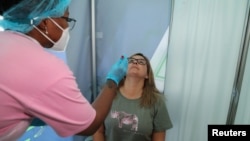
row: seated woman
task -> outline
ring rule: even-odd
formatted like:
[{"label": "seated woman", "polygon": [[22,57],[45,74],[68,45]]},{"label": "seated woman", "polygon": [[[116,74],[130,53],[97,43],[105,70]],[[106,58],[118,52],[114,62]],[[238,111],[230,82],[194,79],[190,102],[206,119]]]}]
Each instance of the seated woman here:
[{"label": "seated woman", "polygon": [[113,100],[112,107],[102,126],[99,129],[93,136],[93,141],[165,141],[166,130],[172,128],[172,123],[169,116],[165,101],[164,95],[159,92],[155,85],[154,77],[152,68],[148,59],[144,55],[140,53],[136,53],[128,58],[128,64],[129,62],[127,73],[125,77],[119,84],[116,98]]}]

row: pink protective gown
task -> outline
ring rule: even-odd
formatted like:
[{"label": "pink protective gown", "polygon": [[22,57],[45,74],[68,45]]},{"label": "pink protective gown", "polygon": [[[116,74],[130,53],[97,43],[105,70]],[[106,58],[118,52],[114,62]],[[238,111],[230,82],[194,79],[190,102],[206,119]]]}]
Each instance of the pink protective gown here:
[{"label": "pink protective gown", "polygon": [[82,95],[75,81],[75,78],[66,64],[55,56],[47,52],[34,40],[22,34],[8,31],[0,32],[0,113],[0,141],[7,141],[14,140],[20,137],[25,131],[34,117],[38,117],[52,127],[59,135],[64,137],[73,135],[87,128],[94,120],[96,113],[89,102]]}]

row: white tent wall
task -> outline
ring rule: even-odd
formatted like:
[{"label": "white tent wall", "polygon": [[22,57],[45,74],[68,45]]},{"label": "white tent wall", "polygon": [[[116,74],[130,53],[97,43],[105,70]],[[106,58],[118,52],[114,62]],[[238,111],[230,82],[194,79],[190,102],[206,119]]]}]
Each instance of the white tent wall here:
[{"label": "white tent wall", "polygon": [[[168,100],[168,106],[171,117],[173,121],[174,127],[167,132],[167,141],[202,141],[207,140],[207,124],[226,124],[230,107],[231,96],[234,88],[239,58],[242,47],[245,28],[246,17],[249,5],[247,0],[172,0],[172,21],[171,23],[167,55],[165,85],[164,92]],[[142,52],[150,58],[153,59],[153,54],[167,31],[170,16],[167,10],[171,9],[171,2],[147,0],[136,1],[128,0],[107,0],[105,1],[97,0],[95,5],[96,21],[96,39],[96,47],[96,62],[98,88],[102,85],[106,74],[112,64],[119,58],[121,54],[132,54],[136,52]],[[76,76],[79,86],[86,97],[91,101],[93,87],[91,78],[92,74],[91,69],[92,54],[91,43],[91,16],[90,9],[91,1],[73,1],[70,8],[71,16],[78,20],[76,27],[72,32],[72,36],[67,53],[69,64]],[[246,65],[245,73],[242,86],[242,91],[236,116],[235,123],[240,124],[249,124],[249,109],[250,105],[246,103],[249,98],[249,78],[250,74],[249,65]],[[157,29],[150,30],[154,25]]]},{"label": "white tent wall", "polygon": [[[249,5],[248,0],[186,0],[173,0],[173,19],[170,28],[170,35],[166,74],[165,92],[169,99],[168,106],[174,123],[174,128],[169,131],[167,137],[167,141],[207,141],[207,126],[210,124],[226,124],[227,121],[231,98],[235,84],[239,60],[242,49],[245,32],[245,24],[247,15],[249,11]],[[249,64],[246,68],[243,86],[243,91],[239,106],[238,112],[236,116],[236,124],[249,124],[249,104],[246,102],[249,97],[249,78]]]}]

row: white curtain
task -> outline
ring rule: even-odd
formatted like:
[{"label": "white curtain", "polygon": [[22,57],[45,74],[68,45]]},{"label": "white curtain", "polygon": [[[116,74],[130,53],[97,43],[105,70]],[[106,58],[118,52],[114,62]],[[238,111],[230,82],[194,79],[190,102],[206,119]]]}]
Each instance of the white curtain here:
[{"label": "white curtain", "polygon": [[[242,44],[242,38],[244,30],[245,17],[247,13],[248,0],[173,0],[173,8],[172,21],[170,29],[170,35],[166,74],[165,93],[168,100],[168,106],[171,117],[173,121],[174,128],[167,131],[167,141],[207,141],[207,126],[210,124],[226,124],[227,116],[233,87],[240,49]],[[250,74],[248,73],[248,79],[245,79],[245,86],[243,90],[249,93],[249,80]],[[236,121],[241,124],[243,119],[245,123],[249,123],[249,111],[246,119],[237,118]],[[242,100],[244,103],[241,107],[247,106],[246,101]],[[237,111],[243,114],[246,109]],[[244,95],[240,98],[247,99],[247,95]],[[248,65],[248,70],[250,69]]]}]

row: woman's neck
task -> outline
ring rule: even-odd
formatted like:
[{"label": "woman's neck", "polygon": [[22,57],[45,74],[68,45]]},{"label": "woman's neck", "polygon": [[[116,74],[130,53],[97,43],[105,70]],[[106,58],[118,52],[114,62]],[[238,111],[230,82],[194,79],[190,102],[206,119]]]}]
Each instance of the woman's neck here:
[{"label": "woman's neck", "polygon": [[137,99],[141,97],[143,90],[144,83],[144,79],[126,78],[124,82],[124,84],[120,89],[121,94],[125,97],[129,99]]}]

